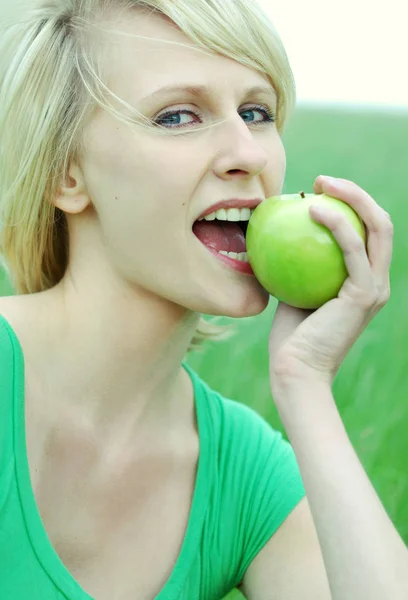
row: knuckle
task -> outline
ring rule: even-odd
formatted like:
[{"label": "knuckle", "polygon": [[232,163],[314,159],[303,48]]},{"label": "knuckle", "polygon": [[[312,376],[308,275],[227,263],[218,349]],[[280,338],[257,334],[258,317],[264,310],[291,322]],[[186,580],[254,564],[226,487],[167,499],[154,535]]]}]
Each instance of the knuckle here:
[{"label": "knuckle", "polygon": [[376,295],[368,294],[361,299],[361,304],[364,310],[368,311],[372,310],[378,306],[378,296]]},{"label": "knuckle", "polygon": [[390,285],[387,285],[381,289],[378,294],[378,296],[377,305],[382,307],[386,305],[389,300],[391,294]]},{"label": "knuckle", "polygon": [[373,289],[374,290],[359,290],[359,294],[357,295],[358,299],[357,301],[359,305],[364,311],[369,312],[376,308],[378,304],[378,300],[379,296],[378,291]]},{"label": "knuckle", "polygon": [[332,225],[334,229],[340,230],[344,230],[348,229],[352,226],[351,225],[349,221],[345,215],[333,211],[331,215]]},{"label": "knuckle", "polygon": [[394,233],[394,227],[390,214],[384,211],[384,222],[383,227],[386,232],[391,235]]},{"label": "knuckle", "polygon": [[358,253],[365,253],[365,246],[363,241],[357,234],[351,238],[349,244],[349,252]]}]

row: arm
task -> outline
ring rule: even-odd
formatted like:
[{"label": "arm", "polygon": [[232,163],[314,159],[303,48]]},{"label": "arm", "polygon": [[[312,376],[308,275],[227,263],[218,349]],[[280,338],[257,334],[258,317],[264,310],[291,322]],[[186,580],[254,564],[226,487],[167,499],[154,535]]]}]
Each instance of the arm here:
[{"label": "arm", "polygon": [[276,403],[284,426],[296,454],[307,496],[293,511],[251,563],[239,588],[248,600],[370,600],[408,600],[408,551],[382,505],[353,449],[333,400],[330,387],[305,385],[287,389]]},{"label": "arm", "polygon": [[332,600],[330,589],[319,542],[307,498],[306,496],[297,505],[251,563],[246,571],[242,581],[238,588],[248,600]]},{"label": "arm", "polygon": [[[354,451],[339,414],[331,390],[335,375],[348,352],[368,324],[387,302],[390,296],[390,266],[392,255],[393,226],[389,215],[363,190],[352,182],[343,179],[331,180],[321,176],[314,183],[314,193],[325,192],[346,202],[359,214],[367,229],[367,242],[366,246],[343,216],[325,208],[319,213],[311,208],[311,217],[330,229],[343,252],[348,275],[337,297],[312,312],[279,303],[274,317],[269,343],[271,390],[282,421],[297,458],[311,512],[301,517],[297,507],[282,526],[284,532],[280,537],[274,536],[247,569],[244,587],[250,600],[293,600],[314,598],[309,585],[324,599],[324,572],[318,558],[319,553],[311,530],[313,521],[329,585],[332,600],[408,600],[408,551],[389,518]],[[311,571],[309,579],[299,562],[309,561]],[[292,555],[289,545],[281,542],[291,537],[293,547],[302,547]],[[310,553],[316,559],[312,563]]]},{"label": "arm", "polygon": [[277,403],[281,418],[297,457],[320,544],[329,581],[333,600],[359,599],[382,600],[408,600],[408,551],[381,503],[356,454],[348,437],[328,385],[306,385],[301,387],[287,388]]}]

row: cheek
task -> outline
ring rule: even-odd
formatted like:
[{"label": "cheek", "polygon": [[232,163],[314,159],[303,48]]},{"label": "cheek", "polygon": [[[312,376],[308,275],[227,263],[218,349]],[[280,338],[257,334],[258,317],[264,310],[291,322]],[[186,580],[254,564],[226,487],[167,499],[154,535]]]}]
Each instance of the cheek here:
[{"label": "cheek", "polygon": [[267,196],[281,195],[284,184],[287,164],[285,148],[284,149],[283,142],[279,136],[273,147],[268,164],[265,170],[264,176],[265,180],[265,189],[267,193]]},{"label": "cheek", "polygon": [[[168,177],[158,172],[157,167],[153,170],[150,161],[143,162],[140,157],[130,163],[129,158],[124,155],[123,161],[118,160],[117,156],[111,156],[109,161],[106,157],[93,169],[88,169],[87,176],[88,189],[94,202],[97,215],[97,224],[103,244],[113,262],[127,270],[141,267],[140,260],[143,256],[143,264],[155,262],[159,263],[169,257],[169,248],[175,251],[183,244],[180,229],[184,222],[182,209],[186,214],[186,208],[181,206],[186,193],[177,186],[177,173],[168,166]],[[185,180],[180,176],[180,187]]]},{"label": "cheek", "polygon": [[112,202],[116,198],[134,199],[143,210],[142,204],[150,205],[155,202],[168,204],[171,196],[181,199],[188,192],[190,179],[190,185],[194,185],[194,164],[197,172],[197,161],[193,152],[181,144],[176,144],[174,139],[168,139],[132,131],[123,123],[116,126],[100,127],[92,139],[92,148],[86,158],[86,179],[91,196],[95,201],[95,206],[98,214],[102,208],[101,194]]}]

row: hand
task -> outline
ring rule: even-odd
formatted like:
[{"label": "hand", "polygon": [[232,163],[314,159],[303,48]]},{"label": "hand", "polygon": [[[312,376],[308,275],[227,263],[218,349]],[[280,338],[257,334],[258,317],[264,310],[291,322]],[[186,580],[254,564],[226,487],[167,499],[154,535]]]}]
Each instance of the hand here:
[{"label": "hand", "polygon": [[336,298],[329,301],[317,310],[306,310],[295,308],[280,302],[275,315],[269,339],[270,373],[273,394],[278,393],[280,386],[312,379],[331,384],[347,353],[368,324],[387,302],[390,296],[390,286],[389,273],[392,255],[393,226],[389,215],[363,190],[353,182],[342,179],[330,179],[319,175],[314,184],[314,191],[317,195],[323,192],[346,202],[355,210],[365,224],[367,231],[367,251],[362,241],[345,217],[331,209],[323,208],[321,215],[310,208],[312,218],[330,229],[343,251],[346,265],[349,275]]}]

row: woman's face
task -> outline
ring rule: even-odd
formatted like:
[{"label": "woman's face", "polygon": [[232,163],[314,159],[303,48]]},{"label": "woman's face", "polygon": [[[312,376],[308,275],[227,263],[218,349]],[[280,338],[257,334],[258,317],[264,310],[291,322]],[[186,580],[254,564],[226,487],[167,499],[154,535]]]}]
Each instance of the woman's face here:
[{"label": "woman's face", "polygon": [[[191,40],[162,17],[138,11],[121,20],[117,30],[149,38],[143,39],[109,33],[105,43],[109,44],[109,87],[121,98],[146,116],[175,132],[178,124],[186,131],[222,119],[228,120],[210,129],[183,136],[163,136],[127,126],[104,111],[98,111],[86,131],[87,152],[81,166],[88,193],[94,207],[100,242],[97,252],[98,260],[108,262],[112,272],[136,290],[155,295],[197,312],[235,317],[250,316],[263,312],[270,297],[255,278],[229,268],[206,248],[193,233],[193,224],[204,211],[217,202],[232,198],[264,198],[281,193],[286,169],[286,159],[282,141],[274,123],[266,122],[266,114],[254,104],[276,111],[276,99],[273,94],[259,93],[247,94],[246,90],[255,86],[268,86],[268,81],[260,74],[230,59],[163,42],[157,39],[193,45]],[[206,95],[196,96],[187,91],[169,92],[156,91],[168,85],[203,85],[209,87]],[[166,111],[184,111],[171,117],[163,118]]]}]

